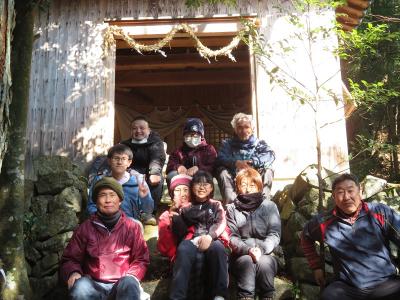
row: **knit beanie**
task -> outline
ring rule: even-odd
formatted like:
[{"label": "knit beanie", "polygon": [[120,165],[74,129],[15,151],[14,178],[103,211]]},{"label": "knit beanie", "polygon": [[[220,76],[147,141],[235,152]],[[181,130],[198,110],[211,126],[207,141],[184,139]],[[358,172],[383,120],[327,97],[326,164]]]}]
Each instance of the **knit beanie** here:
[{"label": "knit beanie", "polygon": [[103,178],[96,182],[93,188],[93,195],[92,199],[96,204],[98,196],[98,195],[101,189],[108,188],[112,190],[117,194],[121,201],[123,200],[124,196],[123,188],[122,188],[121,184],[112,177],[103,177]]},{"label": "knit beanie", "polygon": [[204,126],[202,121],[198,118],[188,118],[186,122],[183,129],[183,135],[188,134],[186,133],[194,132],[199,133],[203,138],[204,136]]},{"label": "knit beanie", "polygon": [[192,179],[192,177],[185,174],[179,174],[175,176],[171,179],[171,180],[169,188],[169,192],[172,199],[174,194],[174,189],[179,185],[185,185],[189,187]]}]

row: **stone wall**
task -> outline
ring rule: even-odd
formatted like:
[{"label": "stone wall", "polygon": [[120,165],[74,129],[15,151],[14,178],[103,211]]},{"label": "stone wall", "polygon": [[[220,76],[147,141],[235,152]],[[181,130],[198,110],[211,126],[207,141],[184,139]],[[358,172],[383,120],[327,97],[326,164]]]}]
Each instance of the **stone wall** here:
[{"label": "stone wall", "polygon": [[58,278],[59,262],[63,251],[80,219],[84,217],[82,207],[86,207],[87,195],[86,179],[80,169],[64,157],[54,156],[56,157],[39,157],[34,163],[37,181],[26,182],[26,201],[24,225],[25,243],[25,252],[28,268],[29,278],[35,299],[54,299],[54,291],[58,284]]}]

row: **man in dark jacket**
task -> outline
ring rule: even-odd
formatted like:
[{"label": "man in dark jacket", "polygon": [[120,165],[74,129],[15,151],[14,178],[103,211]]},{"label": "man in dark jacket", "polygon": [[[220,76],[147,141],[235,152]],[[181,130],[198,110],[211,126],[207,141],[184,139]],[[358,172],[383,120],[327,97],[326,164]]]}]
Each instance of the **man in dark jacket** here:
[{"label": "man in dark jacket", "polygon": [[[154,201],[154,211],[156,211],[161,198],[164,180],[162,174],[162,170],[166,159],[166,155],[163,142],[158,134],[150,129],[148,122],[144,117],[136,117],[131,123],[131,139],[120,142],[131,148],[133,155],[133,160],[130,167],[140,173],[146,175],[146,181],[149,186],[152,197]],[[144,224],[153,225],[157,225],[154,216],[149,216],[143,220]]]},{"label": "man in dark jacket", "polygon": [[213,172],[214,164],[217,154],[214,146],[207,143],[204,137],[204,126],[202,121],[197,118],[188,118],[183,129],[183,136],[184,140],[183,145],[176,149],[170,154],[166,170],[168,186],[173,177],[179,174],[185,174],[192,177],[198,170],[205,171],[211,173]]},{"label": "man in dark jacket", "polygon": [[315,248],[315,241],[322,241],[329,247],[335,275],[334,281],[325,288],[320,299],[326,300],[337,299],[345,300],[381,299],[400,299],[400,278],[397,274],[396,267],[391,260],[389,246],[389,241],[394,242],[398,248],[400,244],[400,216],[386,205],[378,203],[367,203],[362,201],[360,186],[357,178],[351,174],[342,174],[333,181],[332,188],[333,196],[335,203],[335,209],[316,216],[305,225],[301,238],[301,246],[310,266],[313,270],[316,282],[323,288],[325,284],[325,280],[321,262]]},{"label": "man in dark jacket", "polygon": [[97,212],[77,228],[73,235],[62,256],[60,277],[68,286],[70,299],[132,299],[139,300],[142,291],[140,283],[146,272],[149,261],[149,253],[139,225],[131,219],[126,217],[124,213],[119,209],[124,196],[122,187],[113,177],[104,177],[96,183],[93,189],[93,197],[96,201]]}]

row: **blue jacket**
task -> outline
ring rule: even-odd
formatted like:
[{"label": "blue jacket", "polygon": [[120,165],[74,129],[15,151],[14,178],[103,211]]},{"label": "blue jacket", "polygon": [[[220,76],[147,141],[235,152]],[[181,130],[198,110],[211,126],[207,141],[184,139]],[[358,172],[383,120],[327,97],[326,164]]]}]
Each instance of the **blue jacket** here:
[{"label": "blue jacket", "polygon": [[373,287],[396,274],[396,268],[390,258],[389,240],[400,247],[400,216],[389,207],[383,204],[362,202],[362,208],[354,224],[352,225],[341,218],[338,211],[334,209],[327,213],[318,215],[305,225],[302,236],[302,246],[305,254],[310,264],[311,268],[319,268],[315,259],[316,252],[310,251],[309,245],[314,245],[314,241],[318,241],[322,238],[329,247],[332,259],[336,280],[340,280],[345,282],[358,288],[364,288]]},{"label": "blue jacket", "polygon": [[230,139],[223,140],[216,161],[216,167],[225,167],[230,172],[232,176],[236,176],[236,169],[235,162],[238,160],[251,160],[251,166],[262,174],[263,174],[266,169],[271,167],[275,159],[275,153],[267,144],[264,140],[259,140],[253,134],[248,141],[242,141],[236,136]]},{"label": "blue jacket", "polygon": [[[140,218],[140,213],[143,212],[147,214],[152,214],[154,207],[154,202],[149,191],[145,198],[139,197],[138,190],[138,186],[137,177],[131,174],[130,178],[127,182],[122,185],[124,194],[124,198],[120,207],[123,212],[129,217],[139,220]],[[94,178],[89,191],[89,196],[87,208],[87,212],[90,214],[94,214],[97,210],[96,204],[93,202],[92,195],[92,191],[95,183],[103,177],[109,174],[102,174],[98,175]]]}]

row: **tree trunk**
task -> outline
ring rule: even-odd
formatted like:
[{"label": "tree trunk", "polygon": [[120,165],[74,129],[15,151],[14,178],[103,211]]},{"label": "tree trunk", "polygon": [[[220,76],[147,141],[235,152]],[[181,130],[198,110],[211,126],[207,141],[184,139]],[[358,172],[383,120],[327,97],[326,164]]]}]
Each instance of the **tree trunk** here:
[{"label": "tree trunk", "polygon": [[11,58],[11,72],[14,83],[11,88],[12,100],[10,107],[10,118],[9,139],[11,146],[5,155],[0,178],[0,205],[1,209],[0,228],[0,256],[4,263],[4,268],[7,274],[7,284],[3,296],[5,300],[12,299],[31,299],[31,293],[27,274],[23,243],[24,191],[24,170],[26,143],[27,110],[28,106],[33,34],[33,10],[28,1],[22,0],[15,0],[16,23],[13,35]]},{"label": "tree trunk", "polygon": [[7,138],[9,123],[9,107],[11,100],[10,90],[11,86],[11,65],[10,61],[11,45],[11,35],[14,25],[14,0],[7,0],[3,1],[0,1],[0,171],[5,153],[7,150]]}]

